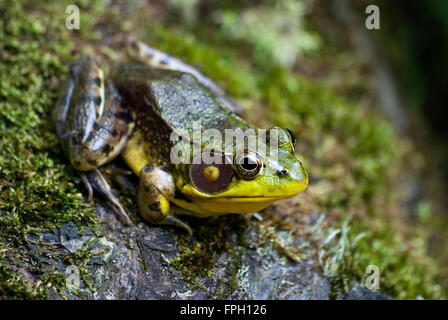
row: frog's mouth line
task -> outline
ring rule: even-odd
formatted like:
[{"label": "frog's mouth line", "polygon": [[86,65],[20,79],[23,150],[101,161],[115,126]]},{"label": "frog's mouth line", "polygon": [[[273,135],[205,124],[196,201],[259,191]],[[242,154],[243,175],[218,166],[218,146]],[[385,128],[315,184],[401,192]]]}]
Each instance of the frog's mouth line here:
[{"label": "frog's mouth line", "polygon": [[249,196],[231,197],[225,197],[207,198],[207,201],[212,202],[229,202],[227,201],[236,202],[259,202],[274,201],[278,200],[285,199],[295,196],[297,194],[292,194],[294,195],[273,196],[265,196],[267,197],[261,196],[253,197]]},{"label": "frog's mouth line", "polygon": [[210,194],[201,193],[195,190],[195,194],[189,196],[194,200],[192,201],[205,201],[217,203],[232,202],[240,202],[244,203],[251,202],[264,202],[269,201],[273,202],[277,200],[286,199],[293,197],[306,189],[306,184],[299,190],[295,189],[294,192],[277,193],[276,195],[253,195],[255,196],[247,195],[236,195]]}]

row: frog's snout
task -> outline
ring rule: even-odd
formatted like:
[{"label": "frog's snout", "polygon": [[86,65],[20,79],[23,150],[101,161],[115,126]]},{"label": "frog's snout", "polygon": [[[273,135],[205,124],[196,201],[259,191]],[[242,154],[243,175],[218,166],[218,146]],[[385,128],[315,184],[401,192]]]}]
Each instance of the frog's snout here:
[{"label": "frog's snout", "polygon": [[289,178],[292,183],[293,181],[293,185],[297,185],[298,192],[296,193],[299,193],[303,191],[307,188],[308,184],[308,175],[306,171],[300,162],[299,161],[293,165],[289,170],[285,169],[283,169],[279,170],[278,175],[282,178]]}]

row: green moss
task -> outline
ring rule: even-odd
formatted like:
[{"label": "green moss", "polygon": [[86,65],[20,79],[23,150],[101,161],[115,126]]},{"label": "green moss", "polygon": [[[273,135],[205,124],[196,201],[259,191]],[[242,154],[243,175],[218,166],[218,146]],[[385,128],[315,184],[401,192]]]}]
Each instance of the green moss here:
[{"label": "green moss", "polygon": [[170,264],[182,272],[185,281],[197,289],[203,289],[197,278],[200,277],[211,277],[216,255],[216,254],[225,250],[229,252],[229,248],[226,242],[226,237],[233,224],[228,222],[231,221],[225,217],[220,217],[208,225],[201,225],[198,229],[194,229],[197,234],[197,238],[202,240],[191,243],[191,239],[183,237],[178,238],[178,246],[179,256],[169,262]]},{"label": "green moss", "polygon": [[63,26],[49,14],[34,13],[27,17],[23,5],[17,1],[3,1],[0,5],[0,14],[2,18],[0,25],[0,118],[0,211],[0,238],[4,244],[8,243],[7,260],[0,259],[0,288],[8,288],[5,296],[20,298],[45,298],[48,287],[60,285],[60,278],[56,275],[40,270],[33,270],[43,279],[32,284],[16,269],[9,267],[6,261],[22,261],[20,248],[29,230],[39,234],[39,230],[51,229],[71,220],[79,225],[93,225],[95,216],[93,210],[85,202],[76,186],[79,182],[71,168],[67,166],[62,157],[49,115],[58,94],[54,84],[66,71],[65,65],[69,58],[69,51],[73,43],[67,39],[61,39],[60,35],[63,31]]},{"label": "green moss", "polygon": [[342,293],[347,291],[354,286],[365,286],[366,279],[370,274],[366,274],[367,267],[371,265],[377,266],[380,272],[380,291],[384,294],[400,299],[444,299],[446,295],[434,269],[435,261],[425,251],[424,242],[418,242],[419,239],[413,239],[413,247],[409,248],[409,240],[403,239],[401,235],[388,226],[383,226],[377,230],[372,230],[371,225],[366,222],[356,218],[343,221],[341,228],[319,229],[314,235],[323,239],[318,252],[319,261],[323,269],[324,274],[329,278],[332,285],[332,292],[331,297],[336,298]]},{"label": "green moss", "polygon": [[62,258],[70,265],[77,266],[79,269],[81,278],[83,282],[87,287],[91,291],[95,293],[96,289],[91,282],[88,269],[86,267],[90,260],[92,256],[100,255],[104,253],[103,249],[98,252],[91,252],[90,248],[95,238],[91,238],[86,244],[79,249],[75,253],[71,253]]},{"label": "green moss", "polygon": [[[9,267],[3,263],[0,263],[0,297],[3,299],[34,299],[45,298],[46,294],[45,289],[39,284],[32,285],[23,275],[19,275],[15,270]],[[5,256],[6,257],[4,253],[0,253],[0,260],[4,262]]]}]

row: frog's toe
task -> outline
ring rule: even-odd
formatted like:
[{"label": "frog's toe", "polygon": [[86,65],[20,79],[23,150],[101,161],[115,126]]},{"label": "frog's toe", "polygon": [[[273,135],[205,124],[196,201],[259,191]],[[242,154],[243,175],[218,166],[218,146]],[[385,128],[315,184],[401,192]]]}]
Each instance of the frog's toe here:
[{"label": "frog's toe", "polygon": [[88,194],[87,200],[90,204],[93,200],[93,190],[91,184],[88,179],[85,173],[83,172],[79,172],[79,173],[81,180],[85,186],[87,190]]},{"label": "frog's toe", "polygon": [[133,225],[132,224],[132,222],[128,215],[126,211],[122,206],[119,201],[115,197],[111,198],[109,196],[108,200],[113,207],[115,212],[122,218],[127,226]]},{"label": "frog's toe", "polygon": [[190,237],[191,236],[193,235],[193,231],[191,227],[180,219],[174,216],[170,215],[169,215],[165,217],[165,219],[158,223],[161,224],[175,226],[183,229],[187,231]]},{"label": "frog's toe", "polygon": [[118,214],[123,220],[126,225],[132,225],[132,222],[129,217],[125,210],[122,206],[119,201],[113,193],[109,185],[98,169],[93,170],[85,173],[86,180],[88,181],[88,185],[90,185],[90,188],[95,190],[107,199],[108,203],[111,205],[114,210],[114,212]]}]

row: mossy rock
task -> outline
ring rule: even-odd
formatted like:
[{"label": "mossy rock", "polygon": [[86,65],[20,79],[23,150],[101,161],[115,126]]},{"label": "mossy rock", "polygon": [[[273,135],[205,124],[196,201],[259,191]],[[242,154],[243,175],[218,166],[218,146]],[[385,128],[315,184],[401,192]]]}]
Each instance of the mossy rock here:
[{"label": "mossy rock", "polygon": [[[420,199],[417,212],[418,224],[413,226],[403,217],[407,212],[399,205],[407,198],[397,191],[403,174],[403,158],[418,168],[421,159],[409,141],[398,136],[389,122],[374,110],[360,109],[350,96],[333,90],[332,86],[299,74],[292,67],[279,64],[283,59],[276,60],[275,37],[258,38],[248,31],[235,39],[231,30],[222,30],[212,22],[217,13],[229,19],[240,19],[239,10],[252,10],[242,4],[225,4],[204,8],[207,19],[193,20],[177,18],[183,16],[174,3],[166,7],[135,1],[79,1],[81,30],[67,30],[65,26],[67,0],[51,4],[44,1],[0,1],[0,194],[0,297],[12,299],[79,298],[179,298],[217,298],[320,299],[344,297],[345,293],[364,285],[367,265],[376,264],[382,271],[380,292],[394,298],[445,298],[447,293],[444,272],[439,261],[429,254],[426,247],[434,227],[447,225],[434,215],[430,200]],[[300,196],[277,203],[263,212],[263,221],[238,216],[221,217],[217,219],[187,219],[195,231],[191,239],[178,229],[154,227],[142,221],[135,207],[135,179],[124,186],[116,185],[122,202],[131,215],[134,225],[126,228],[98,198],[96,207],[86,201],[83,186],[61,151],[50,117],[69,63],[80,53],[91,53],[105,60],[121,59],[124,40],[130,37],[139,38],[198,67],[245,105],[249,121],[265,127],[277,124],[292,128],[298,138],[297,151],[310,174],[310,188]],[[79,269],[80,288],[67,287],[67,267],[73,265]],[[262,50],[253,56],[248,53],[252,47]],[[310,31],[308,40],[318,36],[315,31]],[[322,57],[318,54],[313,63],[319,64]],[[446,229],[438,235],[446,239]],[[356,91],[368,90],[360,85]]]}]

